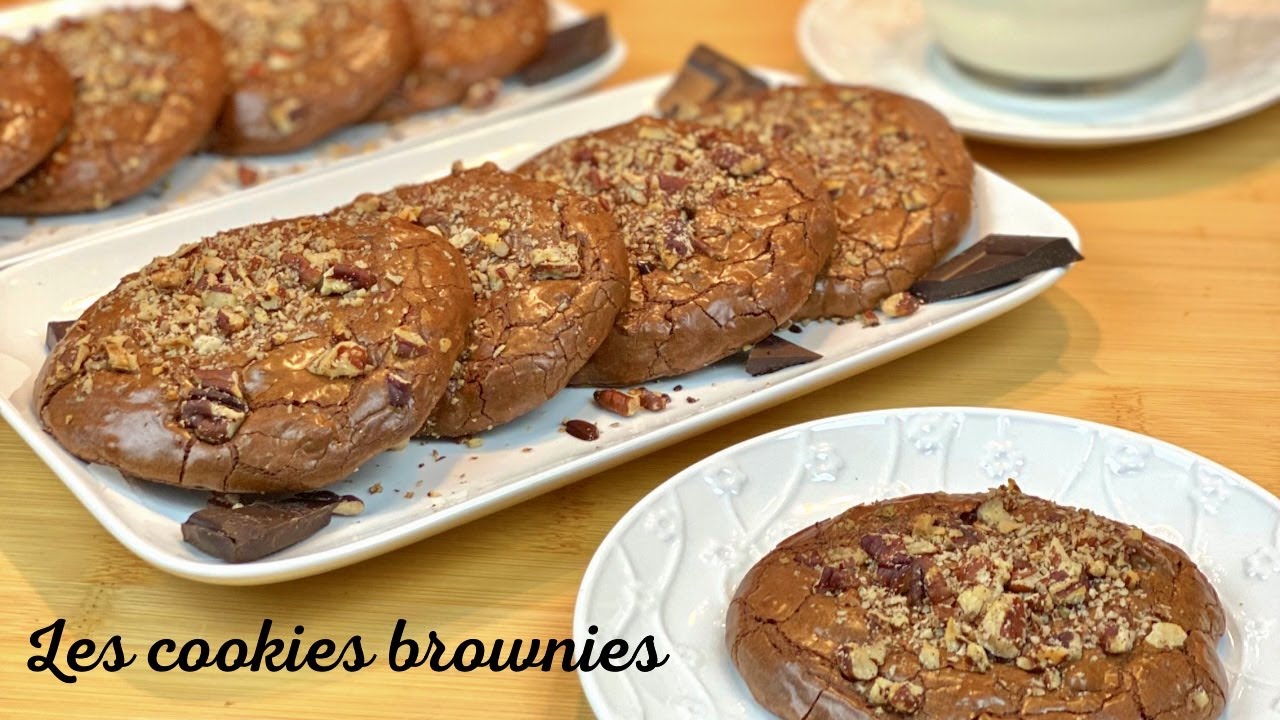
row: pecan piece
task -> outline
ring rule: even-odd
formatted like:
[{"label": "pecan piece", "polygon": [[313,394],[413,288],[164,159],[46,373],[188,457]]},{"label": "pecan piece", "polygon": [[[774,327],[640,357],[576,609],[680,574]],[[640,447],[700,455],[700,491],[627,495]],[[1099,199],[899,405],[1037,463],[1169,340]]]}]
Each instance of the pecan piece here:
[{"label": "pecan piece", "polygon": [[867,697],[873,706],[887,706],[896,712],[904,714],[914,714],[922,707],[924,690],[921,686],[911,682],[895,682],[882,677],[877,677],[869,689]]},{"label": "pecan piece", "polygon": [[899,566],[908,564],[912,559],[907,552],[903,538],[895,535],[891,535],[871,533],[863,536],[859,542],[860,547],[880,566]]},{"label": "pecan piece", "polygon": [[661,173],[657,176],[659,188],[664,192],[669,194],[678,192],[685,189],[690,185],[691,181],[686,178],[678,176]]},{"label": "pecan piece", "polygon": [[329,378],[346,378],[357,377],[365,374],[371,370],[373,364],[368,352],[364,347],[354,341],[344,341],[336,344],[314,359],[307,369],[314,374]]},{"label": "pecan piece", "polygon": [[320,290],[322,295],[342,295],[355,290],[369,289],[377,283],[377,277],[373,272],[355,265],[343,263],[337,263],[328,269],[322,277]]},{"label": "pecan piece", "polygon": [[427,342],[418,332],[402,327],[398,327],[392,331],[392,353],[395,357],[403,359],[410,359],[426,355],[429,349]]},{"label": "pecan piece", "polygon": [[639,411],[641,403],[640,398],[634,394],[624,392],[614,389],[600,389],[593,394],[593,398],[596,404],[607,411],[623,417],[632,417]]},{"label": "pecan piece", "polygon": [[388,401],[391,407],[401,408],[408,407],[412,401],[412,386],[410,381],[397,373],[389,373],[387,377]]},{"label": "pecan piece", "polygon": [[1006,659],[1016,658],[1021,653],[1021,646],[1025,639],[1027,622],[1025,605],[1019,600],[1001,596],[991,603],[986,611],[978,631],[980,641],[985,650],[994,656]]},{"label": "pecan piece", "polygon": [[849,679],[856,680],[869,681],[876,677],[886,658],[886,647],[882,644],[872,645],[846,644],[837,648],[835,655],[840,673]]},{"label": "pecan piece", "polygon": [[107,361],[110,368],[118,372],[135,373],[139,372],[139,365],[135,354],[125,346],[131,343],[130,337],[123,335],[113,335],[102,339],[102,346],[107,355]]},{"label": "pecan piece", "polygon": [[882,301],[880,308],[888,317],[895,318],[905,317],[915,314],[921,306],[920,300],[909,292],[901,292],[889,296]]},{"label": "pecan piece", "polygon": [[249,408],[244,399],[239,377],[235,371],[223,370],[197,370],[194,374],[194,386],[179,407],[179,424],[188,429],[200,441],[211,444],[225,443],[234,437],[246,418]]},{"label": "pecan piece", "polygon": [[544,248],[535,248],[530,255],[530,263],[533,268],[533,277],[538,280],[576,278],[581,276],[582,268],[579,262],[578,249],[576,245],[562,244]]},{"label": "pecan piece", "polygon": [[1154,625],[1149,633],[1145,638],[1146,643],[1158,649],[1167,649],[1180,648],[1184,645],[1188,635],[1185,629],[1175,623],[1159,622]]},{"label": "pecan piece", "polygon": [[652,412],[659,412],[666,409],[671,400],[670,395],[655,393],[645,388],[638,389],[639,403],[645,410]]},{"label": "pecan piece", "polygon": [[243,330],[247,327],[247,319],[245,315],[226,308],[220,308],[217,313],[215,321],[217,326],[220,331],[227,335],[233,335]]},{"label": "pecan piece", "polygon": [[321,269],[317,267],[304,257],[293,253],[283,253],[280,258],[281,262],[295,271],[302,285],[315,289],[320,288],[324,273]]}]

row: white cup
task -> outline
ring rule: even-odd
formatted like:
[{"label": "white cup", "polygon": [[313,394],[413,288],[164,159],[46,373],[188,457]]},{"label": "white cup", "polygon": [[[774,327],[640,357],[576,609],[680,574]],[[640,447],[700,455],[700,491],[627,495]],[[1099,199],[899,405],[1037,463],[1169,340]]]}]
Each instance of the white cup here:
[{"label": "white cup", "polygon": [[1066,84],[1104,81],[1120,81],[1149,73],[1171,62],[1189,45],[1208,0],[922,0],[933,35],[947,54],[961,65],[978,72],[1017,81]]}]

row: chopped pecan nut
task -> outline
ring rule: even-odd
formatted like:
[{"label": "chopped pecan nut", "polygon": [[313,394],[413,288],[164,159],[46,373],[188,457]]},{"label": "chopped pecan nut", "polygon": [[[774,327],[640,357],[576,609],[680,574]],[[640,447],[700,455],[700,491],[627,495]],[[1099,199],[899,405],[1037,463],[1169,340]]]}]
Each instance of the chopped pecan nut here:
[{"label": "chopped pecan nut", "polygon": [[408,407],[412,401],[412,385],[410,381],[397,373],[389,373],[387,377],[388,401],[390,406],[398,408]]},{"label": "chopped pecan nut", "polygon": [[242,314],[226,308],[222,308],[218,310],[216,317],[216,325],[221,332],[228,335],[232,335],[245,329],[248,323],[247,318]]},{"label": "chopped pecan nut", "polygon": [[102,346],[107,356],[108,366],[113,370],[118,372],[135,373],[139,372],[139,365],[135,354],[125,346],[132,342],[128,336],[122,335],[113,335],[102,339]]},{"label": "chopped pecan nut", "polygon": [[196,370],[194,376],[194,385],[179,407],[179,424],[191,431],[199,441],[211,444],[225,443],[234,437],[246,418],[249,408],[243,397],[238,374],[233,371],[221,370]]},{"label": "chopped pecan nut", "polygon": [[1127,626],[1112,623],[1105,626],[1102,633],[1103,649],[1109,654],[1122,654],[1131,651],[1134,645],[1134,636]]},{"label": "chopped pecan nut", "polygon": [[545,248],[535,248],[530,255],[530,263],[533,268],[533,277],[539,280],[576,278],[581,276],[582,271],[576,246],[564,244]]},{"label": "chopped pecan nut", "polygon": [[911,682],[895,682],[882,677],[877,677],[869,688],[867,696],[871,704],[879,707],[886,706],[899,713],[906,714],[914,714],[922,707],[924,691],[922,686]]},{"label": "chopped pecan nut", "polygon": [[280,258],[281,262],[295,271],[302,285],[314,289],[320,288],[324,272],[302,256],[294,253],[283,253]]},{"label": "chopped pecan nut", "polygon": [[962,616],[970,619],[977,618],[985,608],[991,597],[991,590],[983,586],[974,586],[961,591],[957,598],[957,604]]},{"label": "chopped pecan nut", "polygon": [[163,290],[172,290],[181,286],[186,279],[185,273],[180,269],[173,267],[166,267],[153,271],[148,277],[156,287]]},{"label": "chopped pecan nut", "polygon": [[906,317],[915,314],[921,306],[920,300],[909,292],[901,292],[889,296],[882,301],[880,308],[888,317],[895,318]]},{"label": "chopped pecan nut", "polygon": [[429,349],[427,342],[419,333],[404,327],[398,327],[392,331],[392,353],[396,358],[409,359],[424,356]]},{"label": "chopped pecan nut", "polygon": [[1165,622],[1159,622],[1154,624],[1151,630],[1145,638],[1146,643],[1158,649],[1171,649],[1183,647],[1188,636],[1187,631],[1175,623]]},{"label": "chopped pecan nut", "polygon": [[369,270],[350,264],[336,263],[323,274],[321,289],[321,293],[325,295],[338,295],[357,290],[369,289],[377,283],[377,276]]},{"label": "chopped pecan nut", "polygon": [[838,667],[842,675],[852,680],[870,681],[879,674],[879,670],[886,657],[886,647],[882,644],[873,645],[845,644],[837,648],[835,655]]},{"label": "chopped pecan nut", "polygon": [[638,391],[640,405],[646,410],[652,412],[659,412],[665,410],[671,401],[671,397],[666,394],[655,393],[645,388],[640,388]]},{"label": "chopped pecan nut", "polygon": [[978,632],[980,641],[985,650],[992,655],[1006,660],[1015,658],[1021,653],[1021,644],[1025,641],[1026,625],[1026,612],[1021,600],[1002,596],[992,601],[985,613]]},{"label": "chopped pecan nut", "polygon": [[355,341],[344,341],[338,343],[315,358],[307,369],[314,374],[324,377],[333,378],[347,378],[356,377],[366,374],[372,367],[372,361],[366,349]]},{"label": "chopped pecan nut", "polygon": [[632,417],[639,411],[641,402],[639,397],[631,393],[624,392],[614,389],[602,389],[595,391],[593,397],[596,404],[607,411],[623,417]]}]

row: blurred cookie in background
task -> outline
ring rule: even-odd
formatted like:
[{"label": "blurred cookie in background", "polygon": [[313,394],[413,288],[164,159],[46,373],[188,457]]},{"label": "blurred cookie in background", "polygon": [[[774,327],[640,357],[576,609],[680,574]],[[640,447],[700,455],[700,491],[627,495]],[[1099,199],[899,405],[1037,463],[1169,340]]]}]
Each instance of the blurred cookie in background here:
[{"label": "blurred cookie in background", "polygon": [[72,79],[53,56],[33,43],[22,43],[0,36],[0,189],[10,186],[43,160],[59,142],[71,117],[75,88]]},{"label": "blurred cookie in background", "polygon": [[492,102],[503,78],[515,73],[542,54],[548,36],[549,8],[546,0],[403,0],[411,18],[418,59],[399,88],[374,114],[378,120],[395,120],[420,111],[436,109],[459,103],[479,106]]},{"label": "blurred cookie in background", "polygon": [[301,149],[346,126],[363,120],[399,85],[413,58],[409,18],[400,0],[192,0],[199,14],[222,32],[232,88],[212,140],[212,149],[223,154],[248,155],[283,153]]},{"label": "blurred cookie in background", "polygon": [[61,21],[56,27],[37,36],[35,43],[56,57],[77,84],[72,117],[63,140],[42,163],[0,195],[0,215],[37,215],[100,210],[145,191],[203,143],[215,120],[227,88],[219,34],[189,9],[173,11],[147,7],[127,10],[111,10],[79,19]]}]

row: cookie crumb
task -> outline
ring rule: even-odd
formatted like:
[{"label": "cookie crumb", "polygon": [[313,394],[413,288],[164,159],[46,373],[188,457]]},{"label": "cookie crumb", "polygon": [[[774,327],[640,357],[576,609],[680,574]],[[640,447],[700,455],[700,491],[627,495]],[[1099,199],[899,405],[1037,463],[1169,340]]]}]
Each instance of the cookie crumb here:
[{"label": "cookie crumb", "polygon": [[381,483],[375,483],[368,488],[369,494],[374,495],[379,494],[383,491],[383,487]]}]

